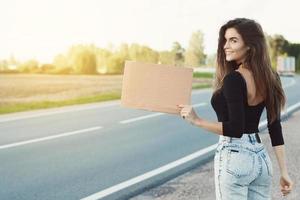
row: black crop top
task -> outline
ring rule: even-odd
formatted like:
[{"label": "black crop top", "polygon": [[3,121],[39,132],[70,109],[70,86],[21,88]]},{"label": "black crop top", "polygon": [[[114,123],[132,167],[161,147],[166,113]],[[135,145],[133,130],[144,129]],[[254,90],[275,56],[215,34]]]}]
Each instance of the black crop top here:
[{"label": "black crop top", "polygon": [[[218,92],[213,94],[211,98],[211,104],[217,115],[218,121],[222,122],[223,131],[223,135],[226,136],[240,138],[243,133],[259,133],[258,127],[260,118],[262,113],[265,106],[265,101],[253,106],[248,105],[247,94],[247,89],[246,82],[242,75],[237,71],[232,71],[224,77],[223,87]],[[272,146],[276,146],[284,144],[280,119],[275,120],[273,123],[269,124],[269,118],[268,120],[268,128]]]}]

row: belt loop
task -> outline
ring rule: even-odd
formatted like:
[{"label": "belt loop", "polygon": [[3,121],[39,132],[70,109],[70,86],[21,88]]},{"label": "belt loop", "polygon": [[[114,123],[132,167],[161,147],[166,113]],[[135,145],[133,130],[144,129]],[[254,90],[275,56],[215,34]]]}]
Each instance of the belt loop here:
[{"label": "belt loop", "polygon": [[249,139],[252,144],[253,144],[253,142],[251,136],[248,134],[247,134]]},{"label": "belt loop", "polygon": [[260,137],[259,137],[258,133],[255,133],[255,136],[258,143],[261,143]]}]

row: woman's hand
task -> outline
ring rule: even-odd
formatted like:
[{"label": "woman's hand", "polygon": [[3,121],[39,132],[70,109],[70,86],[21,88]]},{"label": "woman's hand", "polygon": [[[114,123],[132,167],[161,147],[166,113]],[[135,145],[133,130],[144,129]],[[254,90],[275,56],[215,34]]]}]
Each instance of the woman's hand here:
[{"label": "woman's hand", "polygon": [[190,123],[194,125],[195,123],[196,125],[197,120],[201,119],[199,118],[191,105],[184,105],[180,104],[176,106],[181,109],[180,113],[181,117]]},{"label": "woman's hand", "polygon": [[280,180],[281,191],[283,195],[284,196],[285,196],[291,192],[293,185],[293,183],[290,177],[287,173],[285,173],[281,175]]}]

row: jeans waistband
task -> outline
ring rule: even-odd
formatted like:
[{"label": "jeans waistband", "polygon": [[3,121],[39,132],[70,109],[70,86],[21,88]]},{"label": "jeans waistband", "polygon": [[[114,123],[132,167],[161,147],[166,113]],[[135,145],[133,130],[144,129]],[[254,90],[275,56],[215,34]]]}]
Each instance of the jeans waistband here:
[{"label": "jeans waistband", "polygon": [[244,133],[241,138],[230,137],[228,136],[220,135],[219,142],[226,141],[230,143],[231,142],[235,140],[240,140],[252,143],[252,144],[257,143],[261,143],[260,137],[259,137],[258,133]]}]

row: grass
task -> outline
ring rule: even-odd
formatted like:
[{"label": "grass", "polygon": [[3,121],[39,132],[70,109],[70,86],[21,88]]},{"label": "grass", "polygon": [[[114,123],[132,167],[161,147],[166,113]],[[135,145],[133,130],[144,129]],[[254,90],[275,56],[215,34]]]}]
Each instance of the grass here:
[{"label": "grass", "polygon": [[98,102],[111,100],[120,99],[121,95],[120,91],[119,93],[115,92],[113,93],[108,93],[102,94],[86,97],[82,97],[73,99],[58,101],[42,101],[27,103],[20,103],[9,105],[4,106],[6,107],[0,107],[0,114],[4,114],[16,112],[32,110],[59,107],[70,105],[82,104]]},{"label": "grass", "polygon": [[[0,114],[12,113],[16,112],[58,107],[71,105],[91,103],[112,100],[116,100],[121,98],[121,94],[122,76],[118,75],[110,76],[98,76],[74,75],[70,76],[58,75],[41,75],[19,74],[10,74],[8,75],[0,74]],[[208,74],[197,73],[196,77],[194,77],[192,89],[198,89],[207,88],[211,87],[211,79]]]},{"label": "grass", "polygon": [[193,74],[193,78],[213,78],[214,74],[213,73],[205,72],[200,72],[202,73],[198,72],[194,72]]},{"label": "grass", "polygon": [[212,86],[212,84],[206,83],[202,84],[194,84],[192,88],[193,89],[198,89],[211,88]]},{"label": "grass", "polygon": [[[114,92],[110,93],[100,94],[96,95],[87,97],[82,97],[68,100],[56,101],[43,101],[27,103],[20,103],[9,105],[4,106],[6,107],[0,107],[0,114],[5,114],[17,112],[33,110],[40,109],[52,108],[65,106],[72,105],[83,104],[99,102],[112,100],[116,100],[121,98],[121,92]],[[199,89],[210,88],[212,84],[194,84],[192,88],[193,89]]]}]

